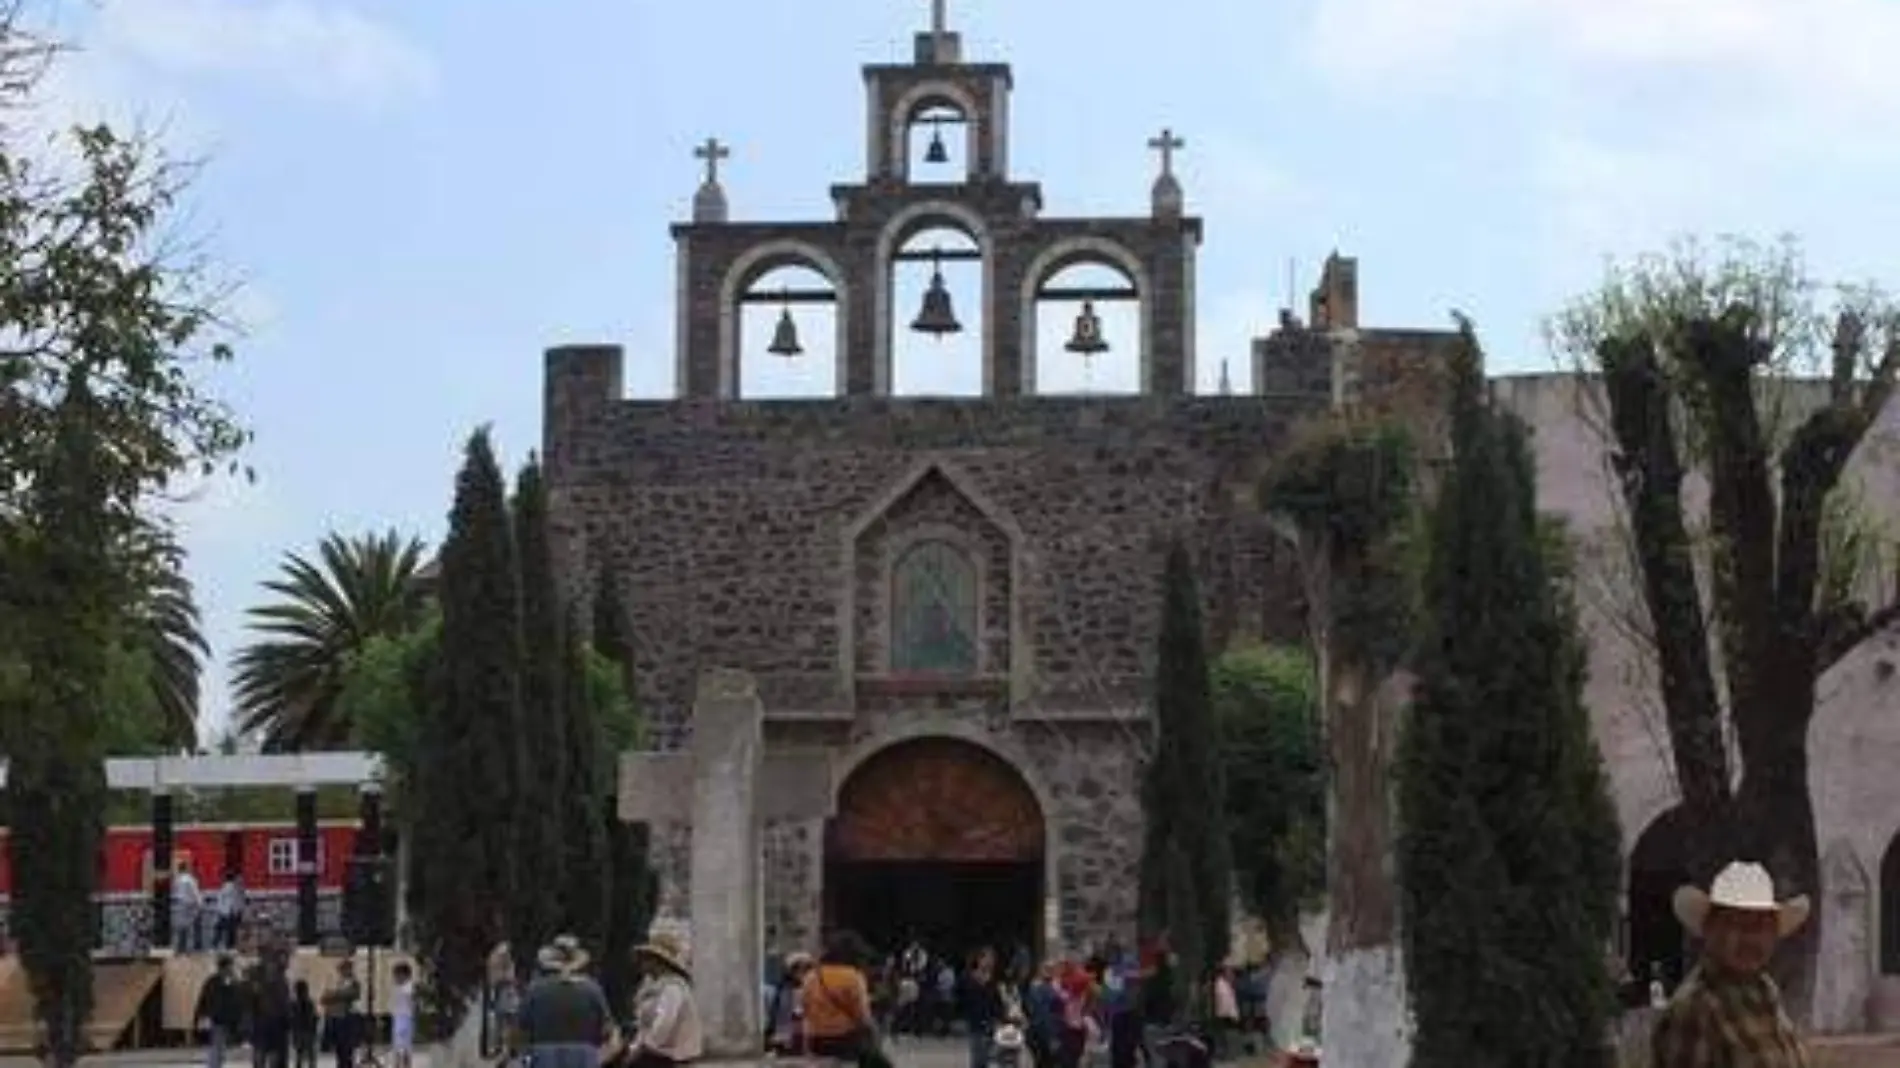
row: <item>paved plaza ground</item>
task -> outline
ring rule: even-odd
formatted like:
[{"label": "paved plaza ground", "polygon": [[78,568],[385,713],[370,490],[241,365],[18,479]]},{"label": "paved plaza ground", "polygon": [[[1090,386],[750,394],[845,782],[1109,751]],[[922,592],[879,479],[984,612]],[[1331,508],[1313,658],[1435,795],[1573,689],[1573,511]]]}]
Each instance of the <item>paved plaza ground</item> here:
[{"label": "paved plaza ground", "polygon": [[[1814,1068],[1900,1068],[1900,1034],[1822,1040],[1815,1042]],[[967,1051],[960,1040],[905,1040],[892,1045],[898,1068],[965,1068]],[[182,1049],[116,1053],[86,1058],[82,1063],[87,1068],[181,1068],[204,1063],[201,1051]],[[37,1063],[28,1058],[0,1056],[0,1068],[37,1068]],[[1270,1068],[1274,1061],[1261,1057],[1229,1062],[1229,1068]],[[227,1058],[228,1068],[248,1068],[248,1055]],[[788,1060],[759,1062],[792,1068],[809,1062]],[[426,1057],[417,1057],[414,1068],[430,1068]],[[327,1056],[320,1059],[320,1068],[332,1068],[333,1060]]]}]

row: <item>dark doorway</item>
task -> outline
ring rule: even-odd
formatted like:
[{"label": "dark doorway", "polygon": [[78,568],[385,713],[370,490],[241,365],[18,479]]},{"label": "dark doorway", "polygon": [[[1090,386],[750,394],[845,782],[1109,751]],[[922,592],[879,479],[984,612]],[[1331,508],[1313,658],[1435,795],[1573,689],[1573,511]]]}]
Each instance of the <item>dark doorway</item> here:
[{"label": "dark doorway", "polygon": [[1689,965],[1687,934],[1675,916],[1672,900],[1677,889],[1691,881],[1687,853],[1687,823],[1685,810],[1678,806],[1657,817],[1638,839],[1629,859],[1627,962],[1632,978],[1646,984],[1658,966],[1666,989],[1672,992],[1685,976]]},{"label": "dark doorway", "polygon": [[847,927],[860,933],[880,953],[898,953],[913,937],[935,950],[960,956],[985,945],[1007,954],[1017,946],[1036,948],[1042,898],[1040,866],[1033,863],[915,862],[844,862],[831,863],[826,873],[826,927]]},{"label": "dark doorway", "polygon": [[1005,759],[981,746],[945,737],[904,741],[879,752],[854,770],[840,790],[838,813],[827,831],[823,922],[828,930],[853,929],[884,953],[899,949],[915,936],[936,952],[959,955],[986,944],[1006,954],[1022,947],[1039,952],[1044,903],[1045,827],[1041,806],[1020,773]]}]

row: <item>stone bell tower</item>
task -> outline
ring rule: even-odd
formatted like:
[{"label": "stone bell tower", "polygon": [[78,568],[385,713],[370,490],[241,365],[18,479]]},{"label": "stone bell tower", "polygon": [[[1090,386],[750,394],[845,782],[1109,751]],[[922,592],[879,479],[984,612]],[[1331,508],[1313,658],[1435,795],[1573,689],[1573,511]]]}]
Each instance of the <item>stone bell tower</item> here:
[{"label": "stone bell tower", "polygon": [[[934,287],[916,324],[894,304],[894,267],[907,260],[967,259],[981,262],[983,393],[990,397],[1034,394],[1038,361],[1065,355],[1037,352],[1037,306],[1047,301],[1084,302],[1069,354],[1094,355],[1112,346],[1135,350],[1144,394],[1191,394],[1194,381],[1194,272],[1201,220],[1185,215],[1182,189],[1172,170],[1172,154],[1185,144],[1168,130],[1148,143],[1162,158],[1147,216],[1105,218],[1043,218],[1041,185],[1012,178],[1009,168],[1009,103],[1013,77],[1007,64],[964,62],[960,36],[948,28],[944,0],[932,0],[932,27],[916,36],[912,63],[866,65],[866,169],[863,182],[833,186],[836,220],[795,222],[734,221],[719,179],[719,165],[731,152],[714,138],[695,151],[707,168],[689,222],[673,226],[678,260],[677,378],[683,399],[739,398],[742,347],[767,351],[767,338],[742,338],[740,309],[747,303],[782,304],[781,326],[768,351],[795,359],[802,354],[789,312],[794,304],[836,305],[836,379],[840,394],[889,396],[897,329],[955,330],[946,292]],[[933,182],[911,173],[910,132],[922,124],[938,137],[926,160],[941,162],[943,130],[962,128],[965,171]],[[1133,301],[1140,308],[1136,337],[1104,338],[1094,304]],[[827,281],[822,289],[758,292],[754,286],[766,273],[788,265],[809,268]],[[1100,265],[1120,274],[1125,284],[1101,288],[1051,287],[1053,275],[1078,264]],[[940,226],[963,232],[975,249],[920,253],[903,250],[908,239]]]}]

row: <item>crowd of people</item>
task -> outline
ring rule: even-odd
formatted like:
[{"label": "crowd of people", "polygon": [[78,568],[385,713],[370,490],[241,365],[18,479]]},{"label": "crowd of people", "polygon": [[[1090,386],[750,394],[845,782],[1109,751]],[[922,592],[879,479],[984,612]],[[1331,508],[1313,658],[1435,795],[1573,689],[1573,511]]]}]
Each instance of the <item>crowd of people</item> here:
[{"label": "crowd of people", "polygon": [[772,1053],[853,1060],[864,1068],[887,1068],[882,1037],[960,1035],[968,1042],[970,1068],[1025,1062],[1037,1068],[1078,1068],[1093,1055],[1112,1068],[1210,1064],[1266,1037],[1264,969],[1221,969],[1204,979],[1210,1027],[1187,1031],[1175,958],[1161,938],[1133,952],[1112,944],[1087,957],[1036,963],[1025,946],[1003,956],[992,948],[979,948],[960,961],[913,942],[898,953],[878,956],[858,937],[846,931],[831,938],[821,958],[794,952],[775,964],[766,978],[765,1048]]},{"label": "crowd of people", "polygon": [[[984,947],[959,964],[914,944],[880,958],[856,934],[832,935],[820,956],[792,952],[776,965],[764,988],[763,1052],[849,1062],[859,1068],[894,1068],[886,1037],[962,1034],[972,1068],[1082,1068],[1085,1058],[1112,1068],[1207,1068],[1249,1031],[1266,1031],[1262,977],[1219,970],[1190,995],[1204,997],[1211,1029],[1184,1028],[1177,958],[1160,939],[1129,953],[1112,946],[1091,957],[1034,964],[1022,948],[1006,960]],[[1808,1059],[1766,969],[1779,944],[1809,918],[1807,898],[1779,899],[1764,867],[1738,861],[1723,869],[1708,890],[1686,885],[1675,896],[1678,919],[1703,946],[1702,960],[1660,1010],[1649,1044],[1655,1068],[1710,1068],[1744,1064],[1765,1068],[1801,1068]],[[590,961],[577,939],[565,935],[538,952],[534,979],[520,987],[506,946],[491,956],[483,1019],[497,1018],[509,1040],[502,1052],[532,1068],[679,1068],[702,1057],[704,1040],[686,957],[678,941],[657,934],[633,952],[642,976],[627,1018],[619,1018],[588,970]],[[361,990],[349,960],[339,961],[333,984],[315,1001],[304,982],[289,983],[285,948],[272,944],[244,977],[224,955],[198,998],[196,1018],[208,1037],[207,1068],[222,1068],[227,1050],[248,1036],[256,1068],[315,1067],[319,1040],[336,1054],[336,1068],[358,1068]],[[415,983],[406,965],[398,965],[391,1014],[395,1068],[409,1068],[415,1036]],[[1304,1040],[1285,1063],[1317,1065],[1318,1047]],[[1312,1038],[1319,998],[1311,997],[1303,1029]]]},{"label": "crowd of people", "polygon": [[[358,1054],[374,1021],[363,1007],[363,988],[351,959],[338,960],[331,983],[314,996],[307,980],[290,978],[290,949],[279,940],[261,946],[255,963],[240,974],[233,956],[220,953],[211,976],[200,989],[193,1015],[198,1031],[205,1041],[207,1068],[223,1068],[228,1052],[239,1046],[248,1046],[254,1068],[316,1068],[319,1050],[332,1052],[336,1068],[358,1068]],[[393,985],[388,1002],[393,1068],[411,1068],[415,1042],[416,986],[412,967],[401,961],[392,968]]]}]

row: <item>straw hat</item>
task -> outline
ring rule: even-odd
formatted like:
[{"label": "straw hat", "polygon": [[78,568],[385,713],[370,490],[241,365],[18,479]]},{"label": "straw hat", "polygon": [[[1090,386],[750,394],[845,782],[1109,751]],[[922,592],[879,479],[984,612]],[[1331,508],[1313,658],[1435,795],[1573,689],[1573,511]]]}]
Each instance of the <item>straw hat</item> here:
[{"label": "straw hat", "polygon": [[647,942],[635,947],[632,952],[635,958],[648,958],[686,978],[691,978],[683,945],[677,937],[666,933],[656,933],[651,936]]},{"label": "straw hat", "polygon": [[1701,937],[1707,917],[1714,908],[1753,912],[1771,912],[1777,915],[1777,936],[1785,937],[1801,927],[1810,914],[1810,901],[1804,894],[1781,902],[1775,898],[1773,881],[1768,871],[1760,864],[1738,861],[1730,864],[1717,874],[1708,892],[1692,885],[1683,886],[1675,892],[1673,904],[1676,917],[1693,936]]}]

